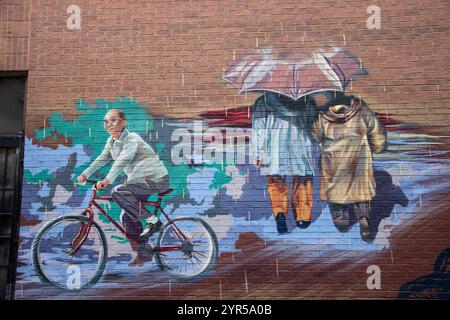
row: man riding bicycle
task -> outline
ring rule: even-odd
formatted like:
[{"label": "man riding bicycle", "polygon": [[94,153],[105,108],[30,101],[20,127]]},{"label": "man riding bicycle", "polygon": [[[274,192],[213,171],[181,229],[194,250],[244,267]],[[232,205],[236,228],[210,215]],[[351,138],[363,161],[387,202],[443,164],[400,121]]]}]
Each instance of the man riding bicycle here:
[{"label": "man riding bicycle", "polygon": [[[100,190],[113,183],[123,170],[127,177],[125,184],[115,187],[112,193],[112,199],[123,209],[121,219],[126,231],[126,236],[130,241],[131,248],[138,254],[128,266],[138,266],[152,260],[152,248],[147,242],[148,237],[161,228],[162,224],[159,219],[142,206],[140,202],[147,201],[149,196],[156,193],[160,193],[169,189],[169,181],[168,172],[163,163],[150,145],[145,142],[138,134],[129,131],[125,128],[127,123],[125,113],[117,109],[110,109],[104,117],[104,128],[110,135],[102,152],[82,174],[77,179],[80,183],[84,182],[94,173],[109,162],[113,161],[112,167],[104,180],[98,182],[96,188]],[[147,217],[147,228],[143,230],[140,220],[143,216]]]}]

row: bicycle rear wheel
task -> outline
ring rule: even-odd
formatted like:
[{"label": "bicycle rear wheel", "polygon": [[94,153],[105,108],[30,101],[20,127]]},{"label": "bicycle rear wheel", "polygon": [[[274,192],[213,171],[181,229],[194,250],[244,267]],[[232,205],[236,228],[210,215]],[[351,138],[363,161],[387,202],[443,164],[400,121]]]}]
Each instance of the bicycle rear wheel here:
[{"label": "bicycle rear wheel", "polygon": [[210,226],[200,218],[188,217],[179,217],[166,224],[163,230],[159,235],[156,243],[158,251],[156,255],[156,262],[160,269],[169,273],[173,277],[179,280],[192,280],[201,277],[214,267],[218,256],[219,250],[217,238],[214,232]]},{"label": "bicycle rear wheel", "polygon": [[93,222],[86,240],[82,247],[74,254],[67,254],[72,249],[71,243],[77,235],[81,227],[88,222],[88,218],[80,215],[75,216],[63,216],[49,222],[39,231],[34,240],[32,246],[32,251],[33,263],[38,276],[42,281],[47,282],[64,289],[77,290],[85,288],[97,282],[101,277],[105,269],[107,258],[107,244],[105,235],[97,223]]}]

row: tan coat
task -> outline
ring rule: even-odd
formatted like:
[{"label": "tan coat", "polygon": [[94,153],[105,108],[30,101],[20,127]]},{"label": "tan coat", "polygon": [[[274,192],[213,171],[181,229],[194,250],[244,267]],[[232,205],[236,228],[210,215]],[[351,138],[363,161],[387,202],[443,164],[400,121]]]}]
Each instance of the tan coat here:
[{"label": "tan coat", "polygon": [[384,149],[387,137],[384,127],[378,120],[376,116],[364,102],[358,99],[353,99],[350,106],[340,105],[329,108],[327,112],[321,112],[312,127],[313,136],[318,140],[321,146],[321,199],[332,203],[345,204],[369,201],[375,196],[376,185],[373,175],[372,152],[379,153]]}]

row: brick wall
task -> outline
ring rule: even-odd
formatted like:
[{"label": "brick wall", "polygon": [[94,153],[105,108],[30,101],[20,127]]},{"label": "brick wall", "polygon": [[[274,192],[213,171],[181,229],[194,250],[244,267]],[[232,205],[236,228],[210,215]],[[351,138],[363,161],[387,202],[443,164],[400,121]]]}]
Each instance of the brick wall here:
[{"label": "brick wall", "polygon": [[[30,251],[32,240],[43,223],[60,215],[79,211],[86,205],[88,189],[77,190],[74,179],[94,159],[105,143],[102,119],[107,109],[117,107],[130,110],[136,129],[160,155],[169,170],[171,185],[177,191],[165,204],[177,215],[190,214],[203,217],[219,235],[220,256],[215,270],[199,282],[180,284],[154,269],[127,267],[131,257],[127,241],[112,231],[107,235],[110,251],[107,274],[101,281],[122,290],[110,292],[100,287],[90,288],[87,296],[78,291],[68,293],[83,298],[95,296],[122,298],[131,296],[165,298],[189,297],[216,298],[270,297],[285,298],[396,298],[403,283],[432,273],[435,259],[450,243],[448,211],[448,128],[450,91],[448,61],[450,49],[449,2],[436,0],[418,1],[262,1],[124,1],[5,0],[0,3],[0,71],[27,71],[25,174],[21,239],[16,298],[39,298],[60,294],[35,277]],[[251,123],[252,104],[262,93],[243,94],[220,79],[227,67],[251,49],[268,47],[303,54],[332,44],[352,52],[369,74],[353,82],[346,91],[362,98],[386,125],[389,147],[375,158],[375,168],[387,173],[410,202],[403,207],[386,188],[384,202],[392,199],[393,205],[383,204],[380,209],[384,215],[374,242],[361,242],[357,223],[347,234],[335,230],[326,202],[319,200],[319,182],[315,180],[313,223],[306,229],[297,229],[289,212],[290,232],[282,236],[277,234],[265,178],[247,162],[244,166],[224,165],[178,168],[171,162],[170,150],[175,144],[170,138],[175,126],[186,127],[199,120],[206,127],[215,120],[232,120],[232,126],[247,128]],[[381,271],[381,289],[371,289],[366,286],[369,265],[378,265]],[[80,7],[81,29],[71,30],[67,26],[69,5]],[[368,29],[369,5],[380,7],[381,29]],[[143,286],[142,281],[155,281],[155,287]]]}]

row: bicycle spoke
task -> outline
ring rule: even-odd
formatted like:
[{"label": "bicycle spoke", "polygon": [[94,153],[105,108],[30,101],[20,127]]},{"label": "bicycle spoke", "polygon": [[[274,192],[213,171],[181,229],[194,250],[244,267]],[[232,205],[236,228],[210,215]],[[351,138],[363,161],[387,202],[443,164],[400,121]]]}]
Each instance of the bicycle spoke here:
[{"label": "bicycle spoke", "polygon": [[195,253],[203,257],[203,258],[207,258],[207,256],[201,253],[199,252],[201,251],[194,251]]},{"label": "bicycle spoke", "polygon": [[193,255],[192,258],[193,256],[194,260],[195,258],[199,265],[201,262],[201,260],[197,258],[197,257]]}]

